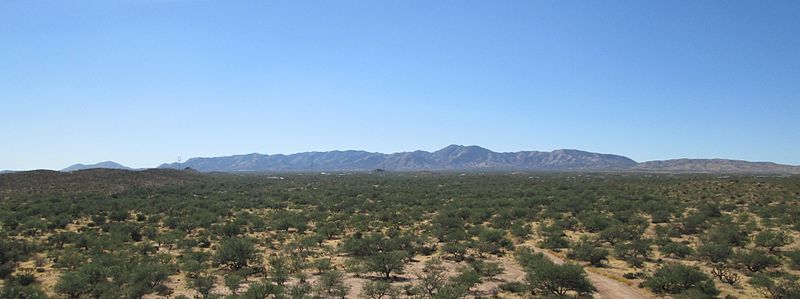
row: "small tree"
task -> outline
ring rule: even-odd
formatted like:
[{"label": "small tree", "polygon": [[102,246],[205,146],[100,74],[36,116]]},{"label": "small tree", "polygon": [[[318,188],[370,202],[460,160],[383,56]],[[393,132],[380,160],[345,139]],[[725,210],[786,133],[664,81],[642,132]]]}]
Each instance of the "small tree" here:
[{"label": "small tree", "polygon": [[449,242],[444,244],[441,249],[444,254],[451,256],[454,261],[458,262],[465,261],[466,257],[467,246],[463,243],[454,241],[455,242]]},{"label": "small tree", "polygon": [[523,222],[515,222],[511,225],[510,229],[510,233],[519,240],[523,240],[527,238],[529,235],[531,231],[531,226],[528,224],[523,224]]},{"label": "small tree", "polygon": [[603,215],[597,214],[590,214],[584,217],[581,222],[585,230],[592,233],[601,231],[611,225],[611,222],[608,217]]},{"label": "small tree", "polygon": [[772,299],[800,298],[800,283],[795,279],[783,279],[775,280],[763,274],[757,274],[751,279],[750,284],[760,292],[767,298]]},{"label": "small tree", "polygon": [[257,255],[254,244],[250,240],[242,238],[230,238],[222,241],[215,257],[215,262],[226,266],[233,270],[238,270],[248,266],[250,262],[256,259]]},{"label": "small tree", "polygon": [[402,274],[405,267],[405,259],[407,255],[404,251],[391,251],[389,252],[380,252],[366,258],[365,264],[368,271],[379,273],[387,280],[391,278],[391,273],[395,273]]},{"label": "small tree", "polygon": [[704,294],[715,296],[719,293],[710,277],[695,267],[692,267],[677,263],[670,263],[656,270],[654,274],[643,282],[642,286],[650,289],[654,292],[660,294],[668,293],[669,294],[680,294],[691,290],[698,291]]},{"label": "small tree", "polygon": [[289,256],[288,261],[288,266],[289,272],[293,274],[296,273],[301,272],[307,268],[308,267],[308,263],[303,255],[298,254],[294,254]]},{"label": "small tree", "polygon": [[438,299],[463,298],[467,296],[469,291],[467,290],[465,286],[458,284],[448,283],[441,288],[436,295],[431,298]]},{"label": "small tree", "polygon": [[417,273],[417,287],[424,292],[427,296],[432,297],[445,285],[445,270],[440,261],[436,259],[430,259],[432,260],[426,261],[421,273]]},{"label": "small tree", "polygon": [[684,244],[674,242],[670,242],[660,247],[660,251],[663,255],[673,257],[679,258],[683,258],[690,255],[694,252],[691,247]]},{"label": "small tree", "polygon": [[574,246],[568,254],[568,258],[573,259],[589,262],[593,266],[599,267],[603,266],[604,261],[607,261],[608,251],[595,245],[591,243],[586,240],[582,240]]},{"label": "small tree", "polygon": [[479,253],[483,254],[487,254],[502,255],[503,249],[513,249],[513,245],[511,241],[505,238],[505,231],[495,229],[485,228],[480,231],[479,236],[478,246],[477,246]]},{"label": "small tree", "polygon": [[330,259],[326,258],[320,258],[313,261],[313,265],[314,269],[316,269],[318,274],[320,274],[329,270],[332,268],[332,264]]},{"label": "small tree", "polygon": [[286,258],[279,256],[269,257],[269,268],[267,273],[272,281],[281,286],[288,280],[290,275],[288,267]]},{"label": "small tree", "polygon": [[236,295],[239,288],[244,280],[244,279],[245,278],[238,274],[234,273],[225,276],[224,283],[225,281],[225,286],[230,290],[233,295]]},{"label": "small tree", "polygon": [[762,251],[756,250],[752,250],[748,251],[743,251],[737,252],[734,258],[734,262],[752,272],[758,272],[763,270],[767,268],[774,267],[780,265],[780,261],[773,256],[771,256]]},{"label": "small tree", "polygon": [[715,227],[708,232],[706,238],[707,242],[722,244],[727,244],[732,246],[743,247],[747,245],[750,240],[746,231],[734,224],[727,223]]},{"label": "small tree", "polygon": [[642,267],[643,263],[649,256],[651,251],[650,242],[648,239],[637,239],[635,240],[622,242],[615,245],[614,248],[615,254],[620,258],[624,260],[630,265],[634,267]]},{"label": "small tree", "polygon": [[346,260],[345,260],[344,264],[345,272],[353,274],[356,277],[361,277],[362,274],[367,271],[362,260],[355,258],[350,258]]},{"label": "small tree", "polygon": [[562,248],[566,248],[569,246],[569,242],[561,235],[557,235],[553,234],[555,235],[550,235],[546,236],[544,240],[538,244],[543,248],[557,250]]},{"label": "small tree", "polygon": [[722,263],[728,260],[733,253],[733,249],[729,244],[725,243],[720,243],[706,242],[699,247],[697,253],[700,257],[713,263]]},{"label": "small tree", "polygon": [[755,244],[766,249],[770,252],[774,252],[778,248],[792,243],[793,238],[783,232],[762,231],[756,235],[755,240]]},{"label": "small tree", "polygon": [[63,268],[69,270],[74,270],[81,266],[86,261],[86,257],[81,253],[76,250],[72,249],[68,249],[63,252],[58,258],[55,262],[55,267]]},{"label": "small tree", "polygon": [[573,291],[581,295],[591,294],[596,290],[589,281],[583,268],[579,265],[571,264],[557,265],[551,262],[540,264],[540,267],[536,269],[528,269],[526,279],[533,289],[538,289],[556,296],[565,296],[569,291]]},{"label": "small tree", "polygon": [[346,298],[349,288],[349,287],[344,284],[344,276],[342,272],[335,270],[331,270],[321,274],[316,286],[316,292],[320,297],[327,298]]},{"label": "small tree", "polygon": [[504,271],[503,267],[497,262],[490,262],[479,259],[476,259],[469,264],[480,276],[491,279],[496,276],[502,274]]},{"label": "small tree", "polygon": [[473,268],[469,267],[460,267],[457,271],[457,275],[451,278],[451,284],[462,286],[468,291],[477,284],[481,281],[481,275],[474,270]]},{"label": "small tree", "polygon": [[305,280],[301,280],[296,284],[290,287],[288,290],[289,295],[293,298],[308,298],[313,291],[313,287]]},{"label": "small tree", "polygon": [[641,233],[634,227],[630,225],[615,224],[607,227],[601,231],[598,235],[599,240],[606,242],[613,246],[622,241],[634,240],[640,237]]},{"label": "small tree", "polygon": [[262,281],[250,285],[248,289],[242,294],[241,298],[246,299],[265,299],[272,295],[280,299],[279,295],[283,294],[283,287],[278,285],[273,284],[267,281]]},{"label": "small tree", "polygon": [[364,298],[377,299],[383,299],[398,298],[400,292],[395,288],[387,281],[369,281],[364,284],[360,295]]},{"label": "small tree", "polygon": [[110,286],[110,284],[107,279],[109,271],[107,267],[102,266],[99,261],[95,260],[95,262],[86,264],[78,270],[86,279],[87,286],[89,290],[88,291],[91,297],[96,298],[100,297]]},{"label": "small tree", "polygon": [[17,298],[36,299],[43,298],[41,299],[49,298],[45,292],[41,289],[39,284],[33,283],[29,284],[25,284],[17,280],[7,280],[3,286],[0,290],[0,298]]},{"label": "small tree", "polygon": [[78,272],[68,272],[61,275],[58,281],[55,286],[55,291],[60,294],[62,294],[71,299],[77,299],[88,290],[88,282],[85,276]]},{"label": "small tree", "polygon": [[526,248],[517,251],[515,254],[518,262],[524,269],[526,273],[526,281],[532,295],[536,295],[537,291],[541,291],[556,296],[564,296],[567,292],[572,291],[576,292],[581,295],[585,295],[593,293],[595,289],[589,281],[583,268],[578,265],[570,264],[558,265],[549,260],[542,253],[535,253],[531,250]]},{"label": "small tree", "polygon": [[214,280],[213,276],[200,276],[191,280],[191,287],[200,294],[201,297],[205,299],[210,297],[212,291],[214,286]]},{"label": "small tree", "polygon": [[155,288],[165,282],[172,273],[167,266],[158,264],[143,263],[135,266],[132,270],[130,280],[133,282],[141,283],[145,283],[148,288],[151,289]]},{"label": "small tree", "polygon": [[800,250],[792,250],[794,251],[787,252],[785,255],[789,258],[791,266],[796,269],[800,269]]}]

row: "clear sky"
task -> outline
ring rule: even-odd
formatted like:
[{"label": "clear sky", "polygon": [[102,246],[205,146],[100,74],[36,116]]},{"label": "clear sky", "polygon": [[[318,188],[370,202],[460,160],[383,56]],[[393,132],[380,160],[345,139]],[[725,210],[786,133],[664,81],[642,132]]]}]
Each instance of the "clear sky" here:
[{"label": "clear sky", "polygon": [[72,164],[111,160],[133,167],[151,167],[183,157],[214,156],[259,152],[268,154],[347,149],[387,152],[439,149],[449,144],[475,144],[497,151],[575,149],[624,155],[638,161],[677,158],[726,158],[800,164],[800,1],[333,1],[51,0],[1,0],[0,5],[0,169],[62,168]]}]

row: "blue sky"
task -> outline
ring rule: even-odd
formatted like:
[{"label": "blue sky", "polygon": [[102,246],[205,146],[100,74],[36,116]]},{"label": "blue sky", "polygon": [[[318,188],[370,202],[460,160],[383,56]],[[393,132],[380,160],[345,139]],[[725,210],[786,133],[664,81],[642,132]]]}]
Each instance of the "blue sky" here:
[{"label": "blue sky", "polygon": [[256,1],[125,0],[69,1],[3,0],[0,9],[0,169],[63,168],[72,163],[111,160],[133,167],[150,167],[182,157],[213,156],[258,152],[267,154],[346,149],[386,152],[439,149],[449,144],[477,144],[496,151],[543,150],[570,148],[625,155],[637,161],[677,158],[726,158],[800,164],[800,1]]}]

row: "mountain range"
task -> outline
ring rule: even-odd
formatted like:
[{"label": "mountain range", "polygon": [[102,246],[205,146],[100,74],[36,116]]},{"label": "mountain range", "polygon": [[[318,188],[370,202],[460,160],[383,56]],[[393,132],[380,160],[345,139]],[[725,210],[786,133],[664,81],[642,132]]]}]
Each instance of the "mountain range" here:
[{"label": "mountain range", "polygon": [[159,168],[189,168],[203,172],[254,172],[329,171],[365,171],[379,169],[391,171],[420,171],[451,170],[482,171],[582,171],[700,173],[765,173],[800,174],[800,166],[783,165],[769,162],[755,162],[721,159],[680,159],[639,163],[625,156],[595,153],[570,149],[561,149],[548,152],[536,151],[496,152],[477,146],[451,145],[437,151],[431,152],[424,151],[402,152],[389,154],[352,150],[269,155],[257,153],[219,157],[193,158],[181,163],[168,163],[160,165]]},{"label": "mountain range", "polygon": [[[207,157],[193,158],[181,163],[166,163],[157,167],[164,169],[182,169],[189,168],[203,172],[296,172],[319,171],[368,171],[380,169],[390,171],[570,171],[629,172],[694,173],[741,173],[764,174],[800,174],[800,166],[785,165],[768,162],[753,162],[724,159],[680,159],[657,161],[649,161],[640,163],[621,155],[603,154],[570,149],[561,149],[548,152],[539,151],[495,152],[479,146],[451,145],[433,152],[421,151],[403,152],[388,154],[373,152],[350,150],[267,155],[257,153],[218,157]],[[136,170],[110,161],[106,161],[90,165],[76,164],[61,170],[67,172],[97,168]]]}]

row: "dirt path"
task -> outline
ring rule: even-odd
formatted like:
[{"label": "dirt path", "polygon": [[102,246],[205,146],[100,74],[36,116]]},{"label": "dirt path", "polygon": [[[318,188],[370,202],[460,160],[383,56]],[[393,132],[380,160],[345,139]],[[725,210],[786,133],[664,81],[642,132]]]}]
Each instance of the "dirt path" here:
[{"label": "dirt path", "polygon": [[[597,293],[594,294],[594,298],[598,298],[609,299],[613,298],[626,299],[643,299],[648,297],[632,287],[610,278],[587,270],[587,277],[597,290]],[[542,253],[552,261],[558,264],[563,264],[564,260],[548,251],[538,248],[532,247],[533,251]]]}]

